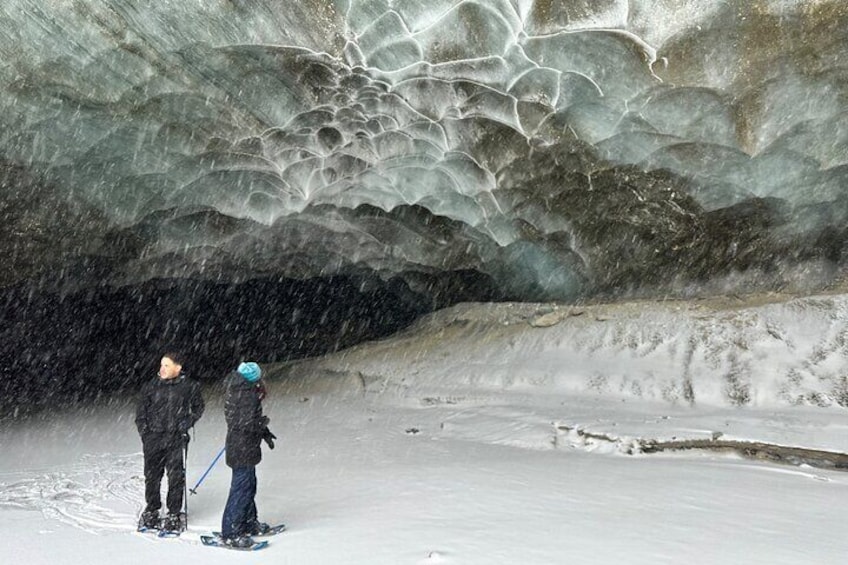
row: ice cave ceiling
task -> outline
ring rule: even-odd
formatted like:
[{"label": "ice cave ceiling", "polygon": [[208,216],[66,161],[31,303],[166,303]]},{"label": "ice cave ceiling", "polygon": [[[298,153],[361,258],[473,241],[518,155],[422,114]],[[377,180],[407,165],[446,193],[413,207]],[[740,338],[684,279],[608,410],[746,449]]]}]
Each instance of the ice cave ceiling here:
[{"label": "ice cave ceiling", "polygon": [[3,286],[51,276],[79,287],[102,282],[117,287],[157,279],[235,281],[346,276],[378,281],[398,281],[425,295],[444,281],[484,280],[485,296],[525,299],[570,299],[595,293],[680,292],[693,287],[821,285],[841,270],[848,231],[848,4],[840,0],[765,0],[738,2],[687,0],[308,0],[176,0],[142,3],[126,0],[5,0],[0,7],[0,248]]}]

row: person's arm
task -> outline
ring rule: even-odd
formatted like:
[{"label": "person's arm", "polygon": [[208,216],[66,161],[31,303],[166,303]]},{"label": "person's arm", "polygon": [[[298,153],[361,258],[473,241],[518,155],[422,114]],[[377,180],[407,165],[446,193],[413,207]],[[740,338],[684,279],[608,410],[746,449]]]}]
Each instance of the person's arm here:
[{"label": "person's arm", "polygon": [[149,387],[146,383],[141,390],[139,402],[136,409],[136,413],[135,422],[139,435],[143,437],[148,430],[150,395]]},{"label": "person's arm", "polygon": [[205,404],[202,396],[200,384],[195,382],[193,384],[193,393],[190,400],[190,406],[189,410],[190,418],[190,427],[193,427],[202,415],[205,409]]},{"label": "person's arm", "polygon": [[[227,394],[225,402],[225,418],[227,423],[228,429],[235,430],[244,433],[260,433],[259,419],[261,416],[261,408],[258,404],[258,400],[254,403],[255,396],[249,389],[242,387],[230,389]],[[257,414],[257,408],[260,408]]]},{"label": "person's arm", "polygon": [[268,417],[263,415],[260,397],[257,390],[255,389],[251,391],[250,398],[250,408],[252,415],[252,419],[254,423],[254,432],[261,436],[263,435],[270,421]]},{"label": "person's arm", "polygon": [[278,438],[270,431],[269,427],[270,419],[262,414],[262,408],[261,403],[266,393],[264,386],[260,383],[255,389],[257,402],[256,403],[259,416],[260,430],[260,438],[265,441],[269,448],[273,450],[275,446],[274,440]]}]

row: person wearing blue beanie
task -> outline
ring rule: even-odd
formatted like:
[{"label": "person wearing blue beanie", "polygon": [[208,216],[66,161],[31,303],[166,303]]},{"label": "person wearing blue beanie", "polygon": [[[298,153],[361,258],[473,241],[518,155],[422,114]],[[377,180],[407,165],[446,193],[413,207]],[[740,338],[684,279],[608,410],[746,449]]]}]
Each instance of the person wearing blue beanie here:
[{"label": "person wearing blue beanie", "polygon": [[239,364],[237,371],[246,381],[253,383],[258,381],[261,377],[262,371],[258,364],[254,362],[243,362]]},{"label": "person wearing blue beanie", "polygon": [[255,500],[257,485],[255,468],[262,458],[262,440],[273,450],[276,437],[268,428],[269,418],[263,414],[262,405],[265,389],[261,381],[262,371],[256,362],[241,362],[225,381],[226,390],[224,407],[227,430],[225,449],[226,453],[226,463],[232,470],[231,486],[222,519],[221,539],[224,544],[240,548],[249,548],[254,542],[251,536],[267,534],[271,529],[268,524],[258,521]]}]

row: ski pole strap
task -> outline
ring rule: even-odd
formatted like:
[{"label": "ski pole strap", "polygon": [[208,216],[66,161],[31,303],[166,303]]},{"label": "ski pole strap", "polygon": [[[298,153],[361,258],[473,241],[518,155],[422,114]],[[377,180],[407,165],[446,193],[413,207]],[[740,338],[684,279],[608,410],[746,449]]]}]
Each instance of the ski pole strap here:
[{"label": "ski pole strap", "polygon": [[196,490],[204,480],[209,473],[220,458],[225,452],[225,447],[222,448],[207,469],[200,478],[195,486],[190,490],[191,494],[196,494]]}]

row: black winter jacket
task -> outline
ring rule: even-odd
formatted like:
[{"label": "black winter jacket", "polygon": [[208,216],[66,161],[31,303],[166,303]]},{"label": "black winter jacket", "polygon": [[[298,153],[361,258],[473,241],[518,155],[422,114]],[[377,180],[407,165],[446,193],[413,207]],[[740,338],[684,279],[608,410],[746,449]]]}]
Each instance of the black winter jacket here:
[{"label": "black winter jacket", "polygon": [[157,378],[146,383],[142,388],[136,412],[135,423],[144,444],[152,437],[177,436],[185,434],[203,414],[204,404],[199,385],[196,381],[190,380],[182,374],[174,379]]},{"label": "black winter jacket", "polygon": [[269,421],[262,413],[260,390],[259,384],[246,381],[238,372],[234,371],[225,380],[226,393],[225,398],[225,417],[227,425],[226,448],[226,464],[231,467],[237,467],[256,466],[262,459],[261,442]]}]

